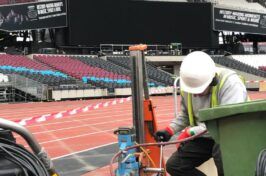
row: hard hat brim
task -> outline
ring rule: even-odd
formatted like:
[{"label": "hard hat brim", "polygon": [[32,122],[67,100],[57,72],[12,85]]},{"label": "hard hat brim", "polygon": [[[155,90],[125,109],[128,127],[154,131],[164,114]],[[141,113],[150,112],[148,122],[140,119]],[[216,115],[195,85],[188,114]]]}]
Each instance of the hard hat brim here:
[{"label": "hard hat brim", "polygon": [[207,82],[199,87],[195,87],[197,88],[193,87],[193,88],[187,85],[186,85],[182,79],[181,77],[180,79],[180,86],[181,90],[182,90],[188,93],[195,94],[199,94],[203,93],[210,84],[212,81],[212,79],[211,79]]}]

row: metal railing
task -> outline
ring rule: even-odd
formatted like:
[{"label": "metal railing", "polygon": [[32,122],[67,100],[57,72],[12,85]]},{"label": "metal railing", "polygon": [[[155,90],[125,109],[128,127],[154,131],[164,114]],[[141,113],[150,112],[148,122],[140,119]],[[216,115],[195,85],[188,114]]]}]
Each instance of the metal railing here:
[{"label": "metal railing", "polygon": [[179,90],[180,92],[180,85],[179,83],[180,77],[177,77],[174,82],[173,89],[174,104],[174,117],[177,118],[178,118],[178,98],[177,94]]},{"label": "metal railing", "polygon": [[11,83],[13,87],[26,93],[34,96],[40,100],[47,100],[48,96],[48,85],[43,84],[39,82],[33,80],[20,75],[12,74],[8,76],[10,77]]}]

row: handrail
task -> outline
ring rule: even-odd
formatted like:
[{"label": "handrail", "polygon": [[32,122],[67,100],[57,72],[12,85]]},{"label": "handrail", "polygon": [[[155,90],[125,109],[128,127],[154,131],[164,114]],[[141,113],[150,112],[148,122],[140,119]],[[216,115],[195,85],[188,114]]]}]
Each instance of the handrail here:
[{"label": "handrail", "polygon": [[179,83],[180,77],[177,77],[174,82],[173,89],[174,103],[174,118],[177,118],[178,116],[178,104],[177,91],[180,86],[177,86],[178,81]]}]

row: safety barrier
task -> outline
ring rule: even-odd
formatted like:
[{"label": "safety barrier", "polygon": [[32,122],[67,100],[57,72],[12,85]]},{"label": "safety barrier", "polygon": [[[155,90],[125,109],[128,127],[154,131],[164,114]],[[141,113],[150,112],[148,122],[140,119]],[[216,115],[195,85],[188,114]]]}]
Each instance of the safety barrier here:
[{"label": "safety barrier", "polygon": [[[85,113],[94,110],[118,104],[121,104],[126,102],[131,101],[131,97],[126,97],[128,98],[121,98],[110,101],[102,102],[94,104],[83,106],[85,107],[80,107],[73,109],[62,111],[54,113],[46,114],[39,116],[31,117],[23,119],[17,120],[14,121],[18,123],[23,126],[30,125],[36,123],[44,122],[56,119],[60,119],[69,116],[76,115],[81,113]],[[162,88],[154,89],[152,89],[150,90],[151,94],[157,94],[161,92],[166,92],[168,89],[168,91],[172,88],[163,87]]]},{"label": "safety barrier", "polygon": [[27,118],[20,120],[15,120],[15,122],[16,122],[23,126],[29,125],[37,123],[44,122],[56,119],[60,119],[65,117],[75,115],[81,113],[85,113],[90,111],[118,104],[123,104],[121,103],[127,102],[131,100],[131,97],[127,97],[129,98],[124,98],[116,99],[112,101],[103,102],[85,106],[83,107],[79,107],[74,109],[58,112],[57,113],[45,114],[44,115]]}]

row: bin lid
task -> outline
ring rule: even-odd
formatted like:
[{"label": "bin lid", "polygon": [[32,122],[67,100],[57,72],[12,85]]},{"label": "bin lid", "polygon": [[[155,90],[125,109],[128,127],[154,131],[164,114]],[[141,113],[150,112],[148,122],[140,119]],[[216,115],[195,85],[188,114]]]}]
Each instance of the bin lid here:
[{"label": "bin lid", "polygon": [[207,121],[216,119],[224,117],[232,116],[232,115],[248,113],[253,112],[257,112],[266,111],[266,100],[255,100],[257,101],[252,101],[241,103],[225,105],[223,105],[212,108],[203,109],[199,111],[199,120],[202,121]]}]

